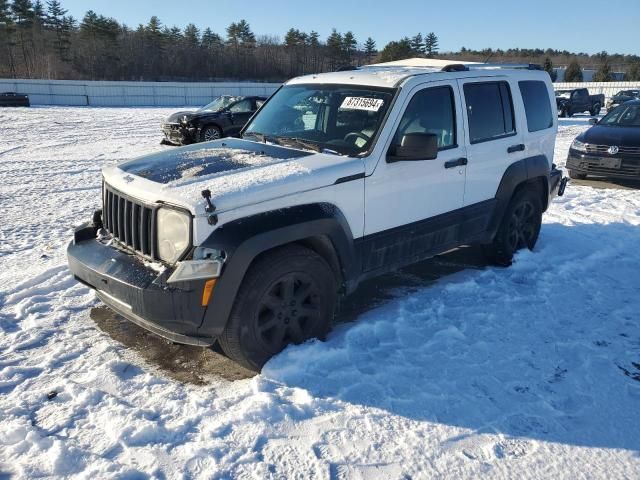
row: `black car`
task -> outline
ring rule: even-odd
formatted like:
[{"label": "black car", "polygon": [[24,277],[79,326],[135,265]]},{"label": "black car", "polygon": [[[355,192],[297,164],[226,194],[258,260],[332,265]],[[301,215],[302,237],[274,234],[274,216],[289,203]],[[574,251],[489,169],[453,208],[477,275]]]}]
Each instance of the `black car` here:
[{"label": "black car", "polygon": [[632,100],[640,99],[640,90],[636,89],[632,90],[622,90],[615,94],[607,103],[607,107],[609,110],[616,107],[621,104],[626,102]]},{"label": "black car", "polygon": [[570,148],[566,164],[570,178],[583,179],[588,175],[594,175],[612,178],[631,178],[640,179],[640,100],[634,100],[625,103],[613,109],[599,121],[592,119],[593,126],[575,139]]},{"label": "black car", "polygon": [[6,106],[7,107],[20,107],[24,106],[26,107],[30,106],[29,96],[13,92],[5,92],[0,94],[0,107]]},{"label": "black car", "polygon": [[555,92],[556,96],[556,102],[558,114],[562,117],[570,117],[577,113],[581,113],[588,111],[590,115],[595,116],[599,114],[601,109],[604,105],[605,97],[603,94],[597,94],[591,95],[586,87],[570,90],[559,90]]},{"label": "black car", "polygon": [[161,126],[165,137],[162,143],[185,145],[198,142],[215,140],[224,137],[237,135],[247,121],[264,102],[267,98],[258,96],[222,96],[205,106],[195,111],[181,111],[170,116]]}]

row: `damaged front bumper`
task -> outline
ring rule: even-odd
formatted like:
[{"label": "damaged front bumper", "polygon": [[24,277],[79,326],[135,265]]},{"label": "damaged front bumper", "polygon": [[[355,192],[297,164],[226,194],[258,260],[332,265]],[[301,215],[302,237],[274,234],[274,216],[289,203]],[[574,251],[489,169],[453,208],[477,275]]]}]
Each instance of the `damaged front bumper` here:
[{"label": "damaged front bumper", "polygon": [[206,280],[202,279],[172,283],[166,283],[173,270],[172,268],[158,269],[157,265],[146,262],[137,256],[110,246],[96,238],[97,228],[88,224],[75,229],[74,238],[67,248],[67,253],[69,268],[77,280],[95,290],[99,298],[114,311],[136,324],[158,335],[175,342],[199,346],[210,346],[216,341],[215,336],[204,334],[201,329],[208,307],[202,305]]}]

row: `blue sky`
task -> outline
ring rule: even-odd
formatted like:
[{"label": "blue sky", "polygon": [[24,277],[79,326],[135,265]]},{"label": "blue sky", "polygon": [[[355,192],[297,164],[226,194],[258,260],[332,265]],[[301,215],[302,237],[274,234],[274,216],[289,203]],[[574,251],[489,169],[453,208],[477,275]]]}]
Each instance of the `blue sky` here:
[{"label": "blue sky", "polygon": [[317,0],[312,2],[277,0],[264,1],[244,0],[61,0],[63,6],[79,20],[90,9],[123,22],[132,27],[147,22],[151,15],[157,15],[165,24],[183,26],[191,22],[202,28],[209,27],[217,33],[224,34],[226,25],[245,17],[256,34],[278,35],[281,39],[288,28],[293,27],[306,31],[317,30],[324,39],[334,27],[342,32],[352,30],[361,44],[369,35],[375,39],[380,50],[388,41],[434,30],[439,37],[441,51],[456,50],[463,46],[470,48],[507,48],[511,47],[532,48],[555,48],[578,52],[595,53],[604,50],[617,53],[640,54],[640,0],[527,0],[464,0],[440,2],[425,0]]}]

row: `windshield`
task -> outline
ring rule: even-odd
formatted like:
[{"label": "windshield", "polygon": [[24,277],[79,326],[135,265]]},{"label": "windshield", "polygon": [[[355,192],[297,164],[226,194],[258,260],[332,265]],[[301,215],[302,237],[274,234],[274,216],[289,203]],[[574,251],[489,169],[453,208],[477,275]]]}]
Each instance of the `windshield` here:
[{"label": "windshield", "polygon": [[636,90],[627,90],[625,91],[620,91],[615,95],[618,96],[629,96],[633,97],[634,96],[638,96],[640,93],[640,91]]},{"label": "windshield", "polygon": [[199,109],[198,111],[207,111],[216,112],[221,110],[227,107],[232,103],[238,99],[238,97],[228,96],[220,96],[210,103]]},{"label": "windshield", "polygon": [[246,139],[254,137],[260,140],[320,151],[327,150],[351,156],[361,154],[369,149],[396,90],[384,88],[337,85],[286,85],[277,92],[247,126],[243,134]]},{"label": "windshield", "polygon": [[633,105],[625,105],[623,104],[610,112],[597,123],[600,125],[611,126],[634,127],[640,127],[640,105],[637,104]]}]

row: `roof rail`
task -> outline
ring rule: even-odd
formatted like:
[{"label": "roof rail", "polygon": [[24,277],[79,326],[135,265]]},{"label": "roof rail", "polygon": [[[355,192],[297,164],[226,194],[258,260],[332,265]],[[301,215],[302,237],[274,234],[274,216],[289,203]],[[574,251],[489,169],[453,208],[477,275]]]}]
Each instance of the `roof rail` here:
[{"label": "roof rail", "polygon": [[537,64],[508,64],[500,63],[468,64],[459,63],[461,64],[451,64],[442,68],[442,71],[448,72],[461,71],[479,70],[502,69],[517,69],[538,70],[542,70],[541,66]]}]

